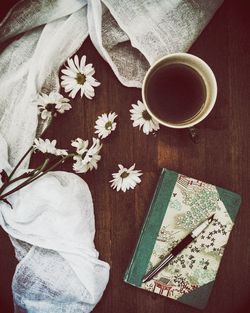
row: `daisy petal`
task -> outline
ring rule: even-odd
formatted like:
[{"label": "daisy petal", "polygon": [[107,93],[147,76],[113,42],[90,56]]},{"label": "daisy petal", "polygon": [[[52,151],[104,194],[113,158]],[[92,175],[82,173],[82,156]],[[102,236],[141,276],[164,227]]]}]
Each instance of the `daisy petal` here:
[{"label": "daisy petal", "polygon": [[80,62],[80,69],[82,73],[83,73],[85,66],[86,61],[86,57],[87,56],[83,55]]}]

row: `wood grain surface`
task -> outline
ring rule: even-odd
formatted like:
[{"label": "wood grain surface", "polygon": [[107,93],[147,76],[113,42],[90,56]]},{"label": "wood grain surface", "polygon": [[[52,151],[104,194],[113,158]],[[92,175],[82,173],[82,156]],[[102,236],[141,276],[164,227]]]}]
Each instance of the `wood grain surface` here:
[{"label": "wood grain surface", "polygon": [[[140,90],[122,86],[113,73],[109,66],[99,55],[88,39],[77,53],[87,55],[87,61],[94,64],[96,71],[95,77],[102,83],[96,90],[96,97],[92,100],[76,98],[73,102],[73,110],[55,120],[48,133],[49,138],[58,140],[58,146],[69,147],[71,139],[78,137],[91,139],[94,134],[94,123],[98,115],[106,112],[115,111],[118,115],[117,131],[105,140],[102,151],[102,157],[97,170],[82,176],[89,185],[94,200],[96,229],[95,244],[100,253],[100,258],[111,264],[110,280],[103,297],[94,310],[95,313],[164,313],[194,313],[198,310],[165,298],[133,287],[123,282],[123,276],[136,244],[161,168],[166,167],[195,178],[241,193],[243,201],[224,255],[209,302],[203,313],[235,313],[246,312],[250,304],[250,194],[249,190],[250,170],[250,151],[249,146],[250,124],[250,81],[249,77],[250,61],[250,42],[249,37],[250,23],[247,2],[233,1],[225,1],[212,20],[189,51],[205,60],[214,71],[218,84],[218,98],[214,109],[208,118],[198,125],[200,136],[199,144],[193,144],[186,130],[176,130],[162,127],[156,135],[146,135],[131,125],[129,110],[131,105],[141,98]],[[0,258],[0,313],[12,312],[11,280],[16,262],[7,236],[1,231]],[[119,163],[129,166],[136,162],[136,168],[143,171],[142,182],[134,191],[118,192],[111,190],[109,182],[112,173],[116,171]],[[71,163],[64,165],[61,169],[71,171]],[[31,166],[38,164],[40,158],[34,157]]]}]

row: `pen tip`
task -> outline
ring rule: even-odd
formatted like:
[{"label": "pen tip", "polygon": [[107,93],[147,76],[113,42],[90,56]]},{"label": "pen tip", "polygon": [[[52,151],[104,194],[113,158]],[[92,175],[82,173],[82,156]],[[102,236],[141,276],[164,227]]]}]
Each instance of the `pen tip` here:
[{"label": "pen tip", "polygon": [[211,222],[214,218],[215,212],[211,217],[210,215],[209,222]]}]

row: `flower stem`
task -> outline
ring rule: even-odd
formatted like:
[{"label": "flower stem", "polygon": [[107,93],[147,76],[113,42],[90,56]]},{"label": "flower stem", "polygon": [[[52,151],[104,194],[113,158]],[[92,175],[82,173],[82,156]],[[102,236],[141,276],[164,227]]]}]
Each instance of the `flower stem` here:
[{"label": "flower stem", "polygon": [[22,183],[16,187],[2,195],[0,195],[0,200],[4,199],[5,198],[9,195],[17,191],[31,183],[37,176],[40,177],[39,175],[46,167],[49,161],[49,159],[46,159],[40,168],[41,169],[38,169],[34,176],[30,177]]},{"label": "flower stem", "polygon": [[6,198],[6,197],[15,192],[26,186],[39,178],[43,176],[58,166],[62,163],[68,158],[73,156],[75,154],[70,154],[66,156],[61,158],[61,159],[48,168],[43,172],[44,168],[45,169],[49,162],[49,159],[46,159],[42,166],[37,170],[37,169],[33,171],[37,171],[35,174],[35,175],[29,178],[21,184],[18,186],[2,195],[0,195],[0,200],[2,200]]},{"label": "flower stem", "polygon": [[30,181],[32,182],[48,173],[48,172],[53,170],[55,168],[61,164],[65,162],[65,160],[69,158],[70,157],[74,156],[74,154],[68,154],[68,155],[63,157],[57,162],[41,174]]},{"label": "flower stem", "polygon": [[[32,145],[23,156],[16,165],[10,174],[8,179],[10,182],[10,180],[13,176],[16,171],[21,164],[28,155],[30,152],[34,151],[34,149],[33,145]],[[45,128],[41,134],[41,136],[40,137],[46,133],[52,121],[52,119],[50,119],[47,126]],[[3,191],[1,187],[0,192]]]},{"label": "flower stem", "polygon": [[10,184],[12,184],[17,181],[25,178],[33,176],[35,173],[36,175],[36,172],[40,170],[43,165],[43,164],[41,165],[35,169],[29,172],[26,172],[19,176],[15,178],[8,182],[7,188]]},{"label": "flower stem", "polygon": [[9,176],[8,175],[8,180],[1,186],[0,191],[0,196],[2,192],[9,186],[11,178],[12,178],[18,168],[24,160],[33,149],[33,146],[31,146],[19,161],[11,172]]},{"label": "flower stem", "polygon": [[20,160],[16,165],[12,171],[9,176],[9,180],[12,178],[17,169],[28,155],[33,149],[33,146],[31,146],[28,150],[23,156]]}]

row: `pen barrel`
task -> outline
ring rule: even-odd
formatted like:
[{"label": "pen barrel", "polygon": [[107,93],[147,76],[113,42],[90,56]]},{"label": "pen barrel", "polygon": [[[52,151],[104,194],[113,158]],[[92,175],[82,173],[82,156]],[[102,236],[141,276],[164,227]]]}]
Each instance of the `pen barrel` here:
[{"label": "pen barrel", "polygon": [[143,277],[142,282],[144,283],[149,280],[157,274],[164,267],[177,255],[183,250],[197,237],[198,237],[201,232],[203,232],[206,227],[212,222],[214,218],[214,213],[211,217],[201,224],[189,234],[177,244],[177,246],[173,248],[169,254],[155,267]]},{"label": "pen barrel", "polygon": [[176,247],[171,250],[171,252],[175,257],[178,254],[187,246],[194,240],[194,237],[190,236],[192,235],[191,234],[187,235],[182,241],[178,243]]},{"label": "pen barrel", "polygon": [[149,280],[153,277],[163,268],[174,258],[174,255],[172,253],[170,254],[161,261],[160,264],[159,264],[146,274],[143,278],[142,282],[145,282]]}]

